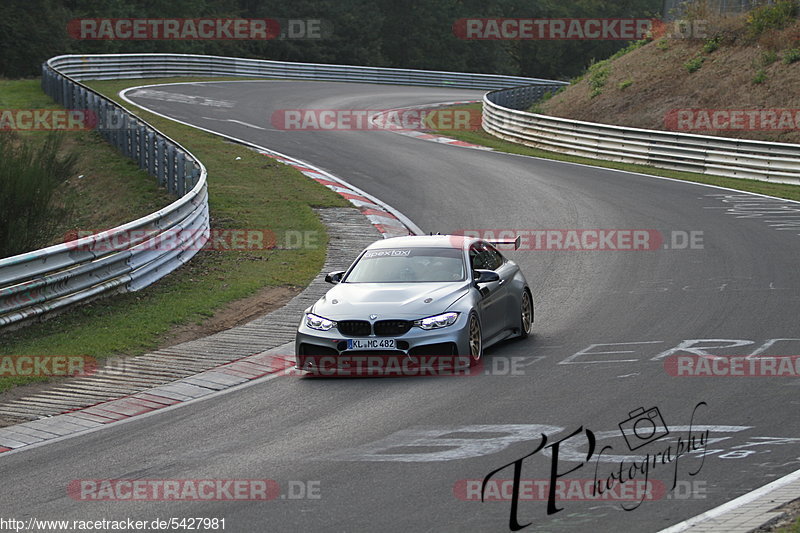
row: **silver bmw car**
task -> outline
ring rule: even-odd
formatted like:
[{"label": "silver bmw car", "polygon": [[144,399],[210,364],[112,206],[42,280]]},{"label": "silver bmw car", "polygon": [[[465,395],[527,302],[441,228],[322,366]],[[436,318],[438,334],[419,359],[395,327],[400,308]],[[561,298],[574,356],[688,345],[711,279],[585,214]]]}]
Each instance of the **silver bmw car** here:
[{"label": "silver bmw car", "polygon": [[335,285],[304,313],[296,335],[296,363],[299,370],[312,370],[318,357],[337,358],[365,354],[392,355],[413,358],[417,356],[468,356],[470,365],[479,362],[485,348],[505,339],[529,336],[534,316],[534,307],[530,289],[520,268],[496,249],[494,244],[519,244],[519,240],[510,242],[491,242],[477,238],[449,235],[398,237],[377,241],[366,248],[346,271],[331,272],[325,280]]}]

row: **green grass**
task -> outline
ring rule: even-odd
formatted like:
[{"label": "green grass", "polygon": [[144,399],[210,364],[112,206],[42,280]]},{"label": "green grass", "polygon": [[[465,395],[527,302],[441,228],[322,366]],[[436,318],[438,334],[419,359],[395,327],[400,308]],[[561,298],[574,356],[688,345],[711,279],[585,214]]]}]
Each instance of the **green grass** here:
[{"label": "green grass", "polygon": [[48,96],[40,90],[40,79],[12,80],[0,79],[0,101],[4,109],[58,109],[62,108]]},{"label": "green grass", "polygon": [[[640,173],[682,180],[713,185],[800,201],[800,186],[743,179],[730,178],[694,173],[677,171],[641,165],[593,159],[548,151],[502,140],[483,131],[440,131],[436,133],[464,141],[489,147],[498,151],[560,161],[584,164],[599,167]],[[482,103],[476,103],[452,108],[459,109],[480,110]]]},{"label": "green grass", "polygon": [[[0,355],[39,354],[87,355],[100,359],[114,355],[137,355],[156,348],[167,339],[172,328],[183,324],[200,323],[229,302],[252,295],[267,286],[305,286],[319,271],[324,261],[327,239],[324,227],[312,211],[312,207],[330,207],[351,205],[341,197],[291,168],[239,145],[229,143],[213,135],[137,110],[133,111],[183,145],[207,166],[212,227],[236,229],[265,229],[273,232],[279,245],[273,249],[250,251],[201,251],[185,266],[144,290],[79,306],[51,319],[13,332],[3,333]],[[283,242],[287,231],[309,231],[318,236],[318,246],[299,249],[284,249]],[[114,99],[121,88],[142,84],[142,80],[91,82],[93,88]],[[0,391],[33,380],[0,378]],[[147,80],[148,84],[173,80]]]},{"label": "green grass", "polygon": [[789,525],[776,530],[776,533],[800,533],[800,518],[797,518],[793,523]]}]

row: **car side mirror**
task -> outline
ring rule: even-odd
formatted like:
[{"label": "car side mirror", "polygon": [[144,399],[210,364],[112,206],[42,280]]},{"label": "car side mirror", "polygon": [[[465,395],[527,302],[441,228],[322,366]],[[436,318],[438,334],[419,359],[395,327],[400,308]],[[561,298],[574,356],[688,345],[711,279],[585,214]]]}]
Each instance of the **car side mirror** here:
[{"label": "car side mirror", "polygon": [[325,281],[332,284],[336,284],[340,283],[345,271],[335,271],[330,273],[325,276]]},{"label": "car side mirror", "polygon": [[476,284],[488,283],[498,281],[500,280],[500,276],[497,272],[490,270],[481,269],[473,270],[473,279]]}]

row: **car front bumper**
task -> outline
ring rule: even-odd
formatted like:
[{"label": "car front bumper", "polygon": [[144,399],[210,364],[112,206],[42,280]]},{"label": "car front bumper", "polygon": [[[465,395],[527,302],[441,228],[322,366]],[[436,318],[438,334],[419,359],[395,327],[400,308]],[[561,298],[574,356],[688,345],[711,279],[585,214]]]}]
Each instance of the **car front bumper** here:
[{"label": "car front bumper", "polygon": [[[447,327],[430,330],[424,330],[418,327],[413,327],[404,334],[395,336],[345,336],[335,328],[328,331],[320,331],[309,328],[303,320],[296,334],[295,347],[296,364],[298,369],[309,370],[320,361],[335,362],[341,361],[347,364],[353,357],[364,356],[408,358],[417,363],[421,357],[437,357],[470,356],[469,341],[468,317],[461,313],[455,323]],[[349,339],[389,339],[395,339],[396,348],[392,350],[375,349],[371,350],[351,350],[347,347]]]}]

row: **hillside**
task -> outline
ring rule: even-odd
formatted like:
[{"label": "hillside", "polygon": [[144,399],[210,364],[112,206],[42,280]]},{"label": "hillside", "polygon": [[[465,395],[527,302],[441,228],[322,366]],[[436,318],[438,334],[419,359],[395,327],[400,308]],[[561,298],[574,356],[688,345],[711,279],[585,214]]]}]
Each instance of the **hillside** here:
[{"label": "hillside", "polygon": [[[677,130],[676,109],[727,110],[717,115],[717,126],[725,125],[725,118],[733,120],[733,131],[713,130],[714,123],[703,123],[703,118],[715,116],[684,112],[680,130],[684,132],[793,143],[800,143],[800,23],[797,18],[797,6],[792,2],[780,2],[744,15],[721,18],[693,14],[708,22],[704,38],[661,37],[646,43],[637,43],[606,61],[597,62],[577,81],[557,95],[534,106],[533,111],[566,118],[652,129]],[[728,110],[778,110],[773,123],[769,114],[730,114]],[[757,131],[750,131],[750,124],[756,124]]]}]

